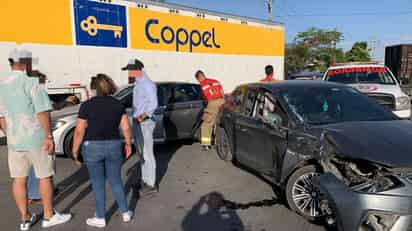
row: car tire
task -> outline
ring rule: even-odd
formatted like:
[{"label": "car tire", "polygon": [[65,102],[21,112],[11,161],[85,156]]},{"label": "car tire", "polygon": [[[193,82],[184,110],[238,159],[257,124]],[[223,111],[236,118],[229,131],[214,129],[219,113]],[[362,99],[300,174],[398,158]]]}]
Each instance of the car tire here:
[{"label": "car tire", "polygon": [[310,221],[318,221],[323,215],[320,208],[320,204],[321,197],[320,190],[315,187],[311,179],[315,176],[319,175],[320,171],[315,165],[307,165],[296,170],[289,178],[286,187],[286,199],[290,209],[294,211],[306,219]]},{"label": "car tire", "polygon": [[233,160],[233,151],[230,142],[229,137],[227,133],[224,128],[221,127],[217,127],[216,130],[216,149],[217,153],[220,158],[221,159],[228,162],[232,162]]},{"label": "car tire", "polygon": [[74,130],[71,130],[67,135],[64,141],[63,149],[65,156],[73,159],[72,147],[74,134]]}]

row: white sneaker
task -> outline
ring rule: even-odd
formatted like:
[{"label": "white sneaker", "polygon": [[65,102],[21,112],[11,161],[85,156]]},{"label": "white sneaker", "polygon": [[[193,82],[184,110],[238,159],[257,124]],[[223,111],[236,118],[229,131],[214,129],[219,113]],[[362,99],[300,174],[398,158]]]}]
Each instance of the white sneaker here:
[{"label": "white sneaker", "polygon": [[55,214],[49,220],[45,220],[45,218],[42,222],[42,226],[43,228],[47,228],[58,225],[63,224],[71,220],[72,216],[71,214],[62,214],[55,212]]},{"label": "white sneaker", "polygon": [[133,216],[133,212],[132,211],[128,211],[122,214],[123,222],[127,223],[131,221]]},{"label": "white sneaker", "polygon": [[86,220],[87,225],[92,226],[90,227],[104,228],[106,226],[106,222],[105,219],[99,218],[93,217],[95,218],[90,218]]},{"label": "white sneaker", "polygon": [[32,214],[32,215],[30,219],[30,220],[25,221],[20,224],[20,230],[22,231],[26,231],[30,229],[33,224],[37,221],[37,217],[36,214]]}]

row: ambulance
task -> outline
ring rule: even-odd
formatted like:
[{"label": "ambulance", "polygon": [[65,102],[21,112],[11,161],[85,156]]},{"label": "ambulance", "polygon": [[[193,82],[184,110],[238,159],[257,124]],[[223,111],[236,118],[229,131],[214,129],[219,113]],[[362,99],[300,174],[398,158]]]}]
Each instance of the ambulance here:
[{"label": "ambulance", "polygon": [[400,82],[387,67],[376,62],[355,62],[351,63],[347,63],[337,64],[329,68],[325,74],[323,80],[347,84],[357,89],[375,100],[380,104],[386,107],[399,117],[405,119],[411,119],[411,100],[409,96],[402,91]]},{"label": "ambulance", "polygon": [[79,0],[44,0],[38,1],[2,0],[0,6],[0,77],[8,73],[7,54],[16,47],[30,50],[38,61],[37,70],[47,75],[46,87],[50,95],[57,99],[72,94],[80,95],[82,100],[89,98],[87,90],[91,77],[99,73],[104,73],[112,77],[119,86],[127,84],[129,80],[126,72],[122,72],[121,68],[133,57],[144,61],[146,73],[155,81],[174,81],[195,82],[194,73],[199,69],[204,71],[206,75],[219,80],[227,93],[236,86],[243,83],[258,81],[264,77],[264,66],[274,65],[276,79],[284,80],[285,29],[282,23],[221,13],[178,5],[144,1],[113,0],[109,1]]}]

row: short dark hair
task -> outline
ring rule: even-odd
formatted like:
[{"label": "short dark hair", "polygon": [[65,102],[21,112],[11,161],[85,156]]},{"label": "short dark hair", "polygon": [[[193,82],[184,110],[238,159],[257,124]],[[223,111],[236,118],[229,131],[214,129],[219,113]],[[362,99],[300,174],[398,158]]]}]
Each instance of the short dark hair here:
[{"label": "short dark hair", "polygon": [[91,77],[90,88],[90,89],[95,90],[96,88],[96,80],[97,78],[98,77],[95,76]]},{"label": "short dark hair", "polygon": [[8,59],[10,66],[14,65],[15,62],[13,62],[15,61],[11,58]]},{"label": "short dark hair", "polygon": [[95,82],[94,83],[96,88],[96,92],[97,96],[107,96],[112,95],[117,91],[117,87],[114,82],[108,75],[104,74],[97,74],[95,78]]},{"label": "short dark hair", "polygon": [[274,71],[274,69],[272,65],[268,65],[265,67],[265,71],[266,75],[273,75]]},{"label": "short dark hair", "polygon": [[202,70],[198,70],[195,74],[195,78],[198,79],[201,75],[204,76],[205,76],[204,72]]}]

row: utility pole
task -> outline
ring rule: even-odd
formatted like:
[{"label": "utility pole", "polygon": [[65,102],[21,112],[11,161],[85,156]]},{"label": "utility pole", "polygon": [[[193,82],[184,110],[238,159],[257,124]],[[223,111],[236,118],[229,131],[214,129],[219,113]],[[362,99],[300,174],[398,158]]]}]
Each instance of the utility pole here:
[{"label": "utility pole", "polygon": [[268,14],[268,20],[271,21],[273,20],[273,0],[265,0],[266,4],[267,4]]},{"label": "utility pole", "polygon": [[371,45],[370,51],[370,55],[372,60],[375,60],[375,57],[377,45],[377,41],[375,36],[373,35],[371,38],[370,47]]}]

